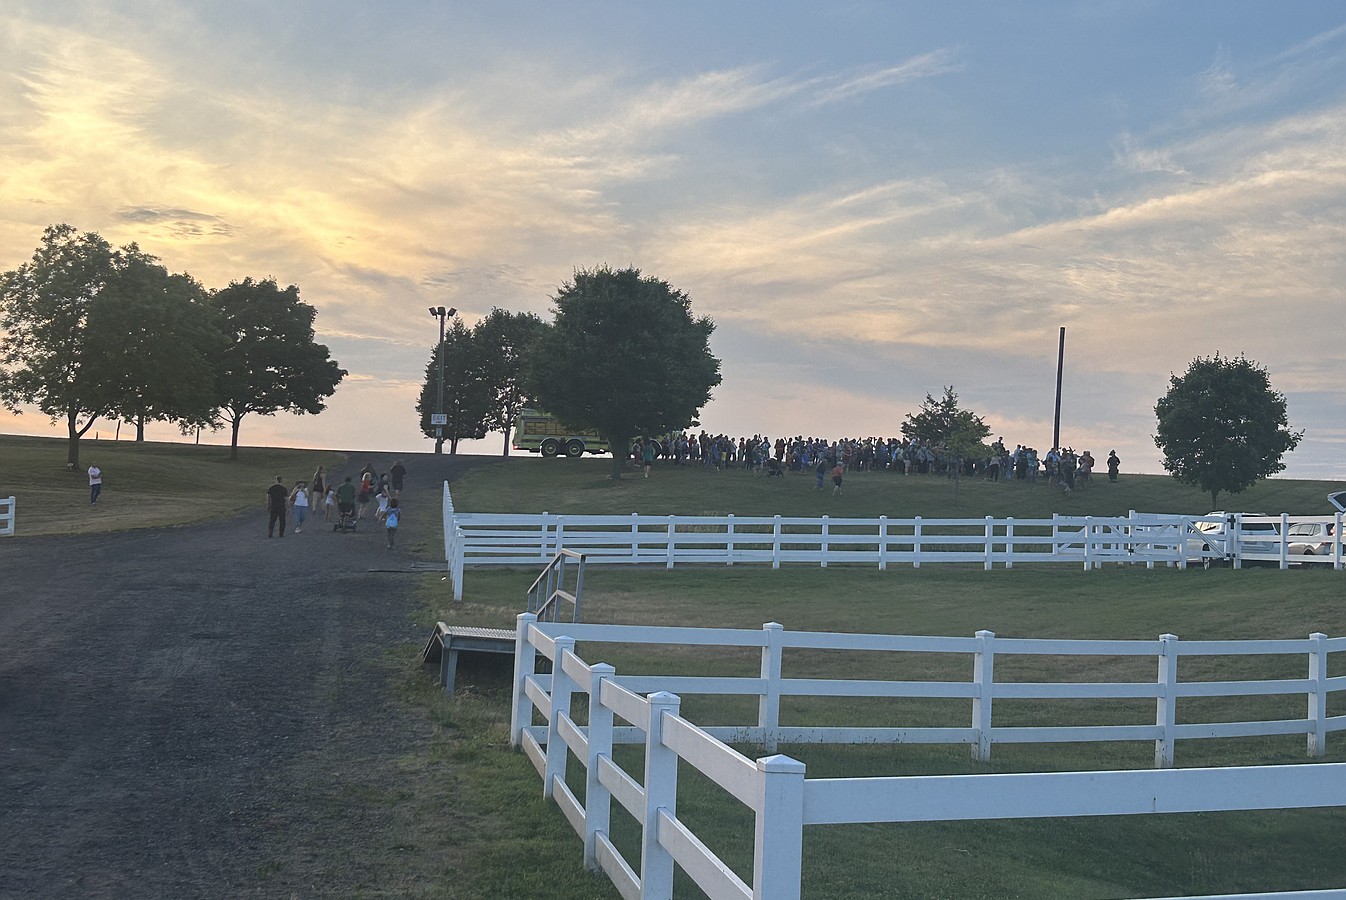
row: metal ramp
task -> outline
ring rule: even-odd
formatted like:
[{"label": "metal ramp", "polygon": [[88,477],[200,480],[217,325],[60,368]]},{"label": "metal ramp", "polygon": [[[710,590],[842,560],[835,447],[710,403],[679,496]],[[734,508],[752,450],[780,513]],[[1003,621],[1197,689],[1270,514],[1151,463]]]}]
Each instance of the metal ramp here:
[{"label": "metal ramp", "polygon": [[[421,654],[423,665],[439,664],[440,682],[446,694],[451,696],[454,692],[459,654],[467,652],[514,656],[516,646],[516,631],[512,629],[466,626],[451,626],[440,620]],[[585,554],[564,550],[559,551],[528,590],[528,611],[538,615],[539,620],[556,621],[562,601],[571,604],[573,612],[572,621],[579,622]],[[578,562],[573,593],[564,590],[567,559]]]}]

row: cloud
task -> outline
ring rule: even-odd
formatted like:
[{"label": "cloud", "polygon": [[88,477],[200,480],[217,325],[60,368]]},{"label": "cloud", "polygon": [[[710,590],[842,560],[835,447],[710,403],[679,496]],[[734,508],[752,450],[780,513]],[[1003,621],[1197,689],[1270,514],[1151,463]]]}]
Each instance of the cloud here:
[{"label": "cloud", "polygon": [[955,52],[949,49],[940,49],[911,58],[898,65],[865,71],[848,77],[833,76],[819,80],[810,100],[810,105],[819,106],[838,102],[880,89],[904,84],[920,79],[963,71],[965,67],[956,57]]}]

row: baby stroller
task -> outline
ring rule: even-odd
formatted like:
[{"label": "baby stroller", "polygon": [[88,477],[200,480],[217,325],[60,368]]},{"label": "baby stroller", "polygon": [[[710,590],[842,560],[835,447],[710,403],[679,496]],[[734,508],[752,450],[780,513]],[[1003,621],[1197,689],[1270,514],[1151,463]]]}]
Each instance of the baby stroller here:
[{"label": "baby stroller", "polygon": [[350,502],[338,502],[338,521],[333,524],[333,531],[343,533],[353,532],[356,529],[357,521],[355,513],[355,505]]},{"label": "baby stroller", "polygon": [[767,458],[767,477],[783,477],[783,472],[780,461],[774,457]]}]

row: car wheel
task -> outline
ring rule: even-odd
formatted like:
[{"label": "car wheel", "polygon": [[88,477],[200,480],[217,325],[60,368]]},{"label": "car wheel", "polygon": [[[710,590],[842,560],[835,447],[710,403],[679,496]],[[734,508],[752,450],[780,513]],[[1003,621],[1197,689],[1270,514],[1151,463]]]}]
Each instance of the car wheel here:
[{"label": "car wheel", "polygon": [[548,438],[542,442],[540,449],[543,457],[555,457],[561,452],[561,445],[559,441],[553,438]]},{"label": "car wheel", "polygon": [[572,439],[565,444],[565,453],[568,458],[578,458],[582,457],[585,451],[585,446],[582,441]]}]

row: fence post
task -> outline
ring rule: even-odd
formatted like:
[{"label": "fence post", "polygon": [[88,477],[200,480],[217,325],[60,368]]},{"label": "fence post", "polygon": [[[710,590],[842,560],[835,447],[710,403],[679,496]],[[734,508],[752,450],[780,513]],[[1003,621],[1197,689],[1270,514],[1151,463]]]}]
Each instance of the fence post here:
[{"label": "fence post", "polygon": [[453,597],[456,602],[461,603],[463,598],[463,582],[465,566],[466,538],[465,532],[461,529],[455,528],[454,554],[450,567],[450,575],[453,586]]},{"label": "fence post", "polygon": [[1059,553],[1060,549],[1059,540],[1059,513],[1052,513],[1051,543],[1051,556],[1056,557]]},{"label": "fence post", "polygon": [[887,525],[887,516],[882,514],[879,518],[879,524],[878,567],[880,571],[886,571],[887,567],[888,534]]},{"label": "fence post", "polygon": [[644,781],[645,805],[643,820],[640,877],[640,897],[644,900],[671,900],[673,889],[674,859],[658,841],[658,822],[660,810],[666,810],[671,816],[676,814],[678,755],[662,743],[662,726],[665,713],[677,715],[680,708],[680,697],[661,690],[648,696],[649,720],[645,727],[646,743]]},{"label": "fence post", "polygon": [[973,679],[978,689],[977,695],[973,698],[972,711],[974,742],[971,746],[973,760],[988,763],[991,753],[992,705],[994,681],[994,632],[983,630],[975,633],[980,643],[974,657],[974,668]]},{"label": "fence post", "polygon": [[631,536],[630,553],[631,561],[634,563],[639,561],[639,547],[640,543],[639,520],[639,514],[634,511],[631,515],[632,522],[631,525]]},{"label": "fence post", "polygon": [[1333,568],[1338,571],[1342,569],[1343,565],[1343,548],[1342,544],[1343,538],[1342,530],[1343,524],[1343,513],[1338,511],[1335,516],[1335,526],[1333,532]]},{"label": "fence post", "polygon": [[1178,636],[1171,634],[1164,634],[1159,637],[1158,678],[1158,695],[1156,703],[1156,724],[1161,728],[1161,737],[1155,741],[1155,768],[1172,768],[1174,764],[1175,750],[1176,689],[1178,661]]},{"label": "fence post", "polygon": [[1015,550],[1014,535],[1014,518],[1012,516],[1006,518],[1006,556],[1004,566],[1007,569],[1012,569],[1014,564],[1014,554]]},{"label": "fence post", "polygon": [[548,737],[546,747],[546,763],[543,775],[544,787],[543,797],[550,799],[553,795],[555,779],[565,782],[568,757],[568,746],[559,733],[561,715],[569,716],[574,681],[564,672],[563,660],[567,651],[573,655],[575,641],[570,636],[556,637],[552,669],[551,696],[551,709],[548,721]]},{"label": "fence post", "polygon": [[781,516],[778,514],[774,516],[773,529],[772,568],[779,569],[781,562],[781,536],[782,532],[781,521]]},{"label": "fence post", "polygon": [[753,883],[753,900],[799,900],[801,895],[803,806],[805,767],[803,763],[782,754],[756,760],[760,789],[756,804]]},{"label": "fence post", "polygon": [[985,516],[985,531],[984,562],[983,567],[985,571],[990,571],[993,567],[993,553],[994,519],[990,516]]},{"label": "fence post", "polygon": [[1312,757],[1323,757],[1326,751],[1325,742],[1326,736],[1328,657],[1325,643],[1327,635],[1316,632],[1309,635],[1312,645],[1308,660],[1308,677],[1311,683],[1308,698],[1307,716],[1310,721],[1311,729],[1307,736],[1307,754]]},{"label": "fence post", "polygon": [[730,566],[734,565],[734,554],[735,550],[734,541],[735,532],[734,527],[735,523],[734,514],[727,514],[726,535],[726,565]]},{"label": "fence post", "polygon": [[615,670],[610,664],[600,663],[590,667],[591,676],[588,691],[588,750],[586,764],[584,863],[588,871],[598,871],[600,867],[597,860],[597,835],[610,831],[611,793],[600,782],[599,773],[600,757],[611,758],[613,734],[613,713],[601,703],[601,694],[604,680],[615,676]]},{"label": "fence post", "polygon": [[763,745],[766,752],[775,753],[777,746],[777,734],[779,727],[780,686],[782,662],[782,648],[783,624],[770,622],[763,625],[765,641],[761,652],[760,675],[765,682],[762,693],[759,697],[759,715],[758,724],[763,730]]},{"label": "fence post", "polygon": [[1083,532],[1084,571],[1089,572],[1093,566],[1092,554],[1093,544],[1093,529],[1091,516],[1085,516]]},{"label": "fence post", "polygon": [[1232,568],[1241,570],[1243,549],[1242,543],[1242,519],[1241,514],[1235,514],[1227,517],[1225,550],[1227,558],[1232,553]]},{"label": "fence post", "polygon": [[518,748],[521,742],[523,730],[532,724],[532,704],[524,689],[526,679],[534,674],[536,666],[536,649],[528,639],[528,628],[538,620],[534,613],[524,613],[516,616],[516,634],[514,676],[512,691],[510,742],[511,748]]},{"label": "fence post", "polygon": [[919,515],[914,518],[913,533],[913,568],[919,569],[921,565],[921,551],[922,519]]},{"label": "fence post", "polygon": [[667,534],[666,570],[674,569],[676,552],[676,530],[677,524],[675,515],[668,515]]},{"label": "fence post", "polygon": [[1288,513],[1282,511],[1279,532],[1279,567],[1283,570],[1289,568],[1289,556],[1288,552],[1289,542],[1289,518]]},{"label": "fence post", "polygon": [[827,559],[828,547],[829,525],[829,516],[823,515],[821,521],[820,544],[820,568],[827,568],[828,563]]}]

